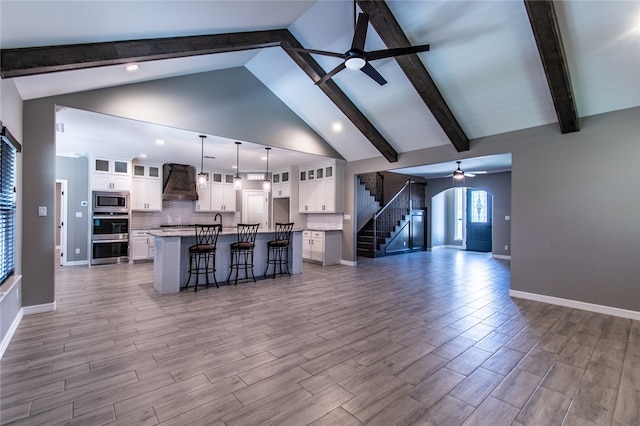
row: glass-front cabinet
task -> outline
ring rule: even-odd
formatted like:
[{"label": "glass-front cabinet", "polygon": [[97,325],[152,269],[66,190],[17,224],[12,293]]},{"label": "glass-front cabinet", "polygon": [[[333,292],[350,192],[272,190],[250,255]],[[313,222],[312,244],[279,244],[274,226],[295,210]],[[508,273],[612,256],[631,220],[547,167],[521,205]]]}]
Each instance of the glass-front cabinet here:
[{"label": "glass-front cabinet", "polygon": [[100,157],[92,157],[91,162],[90,181],[92,190],[121,191],[129,191],[131,188],[131,162],[127,160],[116,159]]},{"label": "glass-front cabinet", "polygon": [[342,212],[344,209],[344,194],[343,181],[342,177],[344,168],[344,162],[340,160],[332,160],[307,166],[300,168],[299,209],[300,213],[331,213]]}]

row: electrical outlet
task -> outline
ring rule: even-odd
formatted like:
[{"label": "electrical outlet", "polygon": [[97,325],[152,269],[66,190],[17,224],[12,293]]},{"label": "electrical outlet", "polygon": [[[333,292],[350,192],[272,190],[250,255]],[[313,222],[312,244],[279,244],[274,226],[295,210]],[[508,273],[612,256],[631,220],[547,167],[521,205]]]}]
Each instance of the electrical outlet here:
[{"label": "electrical outlet", "polygon": [[78,248],[75,249],[75,254],[80,254],[80,249]]}]

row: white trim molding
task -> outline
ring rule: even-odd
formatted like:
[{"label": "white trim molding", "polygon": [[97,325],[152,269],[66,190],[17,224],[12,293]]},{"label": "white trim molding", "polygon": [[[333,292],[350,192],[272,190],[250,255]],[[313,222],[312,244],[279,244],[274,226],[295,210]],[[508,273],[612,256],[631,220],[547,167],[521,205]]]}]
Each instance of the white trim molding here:
[{"label": "white trim molding", "polygon": [[89,264],[88,260],[79,260],[77,261],[67,261],[64,266],[78,266],[87,265]]},{"label": "white trim molding", "polygon": [[52,312],[56,311],[56,300],[55,302],[44,304],[27,306],[22,308],[24,315],[32,315],[41,313]]},{"label": "white trim molding", "polygon": [[357,261],[350,261],[342,259],[341,259],[340,263],[341,265],[352,266],[357,266]]},{"label": "white trim molding", "polygon": [[509,290],[509,296],[513,297],[541,302],[565,307],[588,311],[603,314],[629,319],[633,320],[640,321],[640,312],[613,307],[566,299],[550,296],[514,290]]},{"label": "white trim molding", "polygon": [[510,260],[511,260],[511,256],[510,255],[506,255],[492,254],[492,257],[497,259]]},{"label": "white trim molding", "polygon": [[5,352],[9,345],[9,344],[21,321],[23,316],[23,309],[21,308],[16,316],[13,321],[4,338],[0,343],[0,359],[2,358]]}]

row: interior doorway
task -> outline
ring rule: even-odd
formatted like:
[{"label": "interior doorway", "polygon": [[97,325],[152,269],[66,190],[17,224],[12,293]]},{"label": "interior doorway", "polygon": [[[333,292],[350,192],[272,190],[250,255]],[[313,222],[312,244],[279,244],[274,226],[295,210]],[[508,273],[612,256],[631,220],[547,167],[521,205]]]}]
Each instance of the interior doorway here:
[{"label": "interior doorway", "polygon": [[243,190],[242,219],[243,223],[260,223],[260,227],[263,229],[268,229],[269,227],[268,193],[261,190]]},{"label": "interior doorway", "polygon": [[56,252],[59,252],[59,264],[64,267],[67,263],[67,229],[66,225],[67,221],[67,193],[68,181],[66,180],[57,179],[56,182],[55,205],[55,236]]},{"label": "interior doorway", "polygon": [[432,248],[445,247],[464,249],[471,251],[492,252],[492,228],[493,198],[491,194],[486,191],[476,188],[458,187],[448,189],[437,194],[432,198],[431,229],[431,244]]}]

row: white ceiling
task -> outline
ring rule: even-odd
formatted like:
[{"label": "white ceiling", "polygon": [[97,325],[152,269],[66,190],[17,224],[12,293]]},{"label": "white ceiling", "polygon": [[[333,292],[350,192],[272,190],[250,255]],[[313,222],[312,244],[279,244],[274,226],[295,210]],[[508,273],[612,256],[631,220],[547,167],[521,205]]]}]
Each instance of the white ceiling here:
[{"label": "white ceiling", "polygon": [[[431,50],[419,55],[466,134],[470,139],[556,122],[556,115],[522,0],[489,1],[391,1],[386,1],[412,44],[431,44]],[[0,1],[0,48],[9,48],[286,28],[307,48],[342,52],[348,49],[354,30],[351,0],[256,1]],[[119,66],[58,73],[13,79],[20,93],[27,99],[231,67],[245,66],[348,161],[381,156],[377,151],[279,47],[259,50],[142,63],[138,73],[127,73]],[[581,117],[640,105],[640,1],[567,0],[555,4],[578,113]],[[342,71],[333,79],[400,154],[450,143],[393,59],[372,62],[389,83],[381,87],[360,72]],[[93,135],[95,147],[113,142],[113,122],[103,132],[95,119],[88,129],[66,117],[64,137],[73,137],[75,131]],[[366,45],[367,51],[386,48],[370,25]],[[188,132],[175,138],[195,139],[193,158],[200,159],[198,134]],[[327,72],[337,64],[335,58],[314,56]],[[136,157],[146,147],[138,136],[125,139],[139,141],[132,148]],[[336,122],[343,124],[342,132],[334,132],[331,127]],[[233,141],[216,141],[216,148],[226,144],[234,148]],[[160,155],[150,145],[149,155]],[[489,169],[480,163],[477,168]]]}]

